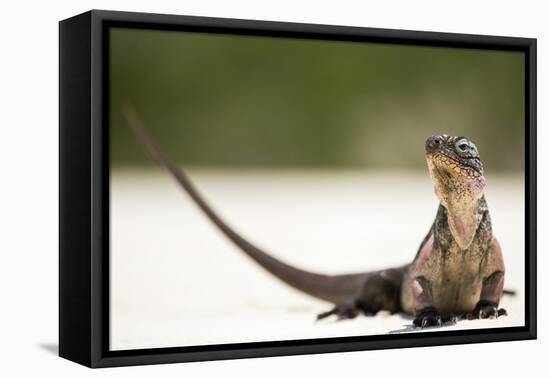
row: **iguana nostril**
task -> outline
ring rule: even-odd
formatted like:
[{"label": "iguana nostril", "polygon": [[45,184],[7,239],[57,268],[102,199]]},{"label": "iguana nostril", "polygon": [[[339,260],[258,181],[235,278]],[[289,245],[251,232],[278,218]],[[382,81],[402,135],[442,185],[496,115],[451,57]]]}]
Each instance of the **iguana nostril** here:
[{"label": "iguana nostril", "polygon": [[434,136],[430,136],[426,141],[426,148],[427,152],[432,152],[436,150],[442,143],[442,140],[440,136],[438,135],[432,135]]}]

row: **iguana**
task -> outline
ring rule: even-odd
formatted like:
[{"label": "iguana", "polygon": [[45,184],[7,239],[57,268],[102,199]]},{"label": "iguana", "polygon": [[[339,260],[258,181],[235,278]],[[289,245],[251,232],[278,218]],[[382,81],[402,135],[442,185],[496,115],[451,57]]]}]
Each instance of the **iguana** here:
[{"label": "iguana", "polygon": [[484,318],[495,318],[507,313],[498,307],[503,291],[505,269],[500,245],[492,232],[490,216],[484,194],[485,180],[483,166],[476,146],[466,138],[446,135],[432,135],[425,142],[425,152],[430,176],[440,203],[433,224],[421,244],[412,263],[400,267],[355,274],[327,275],[309,272],[287,264],[258,248],[231,228],[207,203],[184,172],[163,155],[147,132],[138,116],[130,107],[126,105],[124,113],[126,120],[139,142],[150,156],[155,161],[173,177],[216,227],[244,253],[269,272],[285,283],[311,296],[333,303],[335,308],[318,315],[318,320],[335,314],[338,319],[353,318],[360,314],[373,315],[382,310],[413,315],[413,325],[417,327],[439,326],[444,322],[460,317],[471,319]]}]

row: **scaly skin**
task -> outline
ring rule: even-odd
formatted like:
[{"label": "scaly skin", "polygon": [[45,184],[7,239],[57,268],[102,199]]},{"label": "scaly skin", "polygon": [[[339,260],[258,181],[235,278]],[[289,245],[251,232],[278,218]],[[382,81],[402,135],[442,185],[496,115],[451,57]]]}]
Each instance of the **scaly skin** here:
[{"label": "scaly skin", "polygon": [[335,314],[340,319],[353,318],[360,314],[373,315],[382,310],[394,313],[414,313],[414,325],[422,327],[438,325],[455,316],[462,316],[469,319],[495,317],[505,314],[505,310],[497,308],[503,292],[504,266],[499,244],[492,234],[491,223],[483,191],[485,184],[482,164],[475,146],[465,138],[436,135],[426,140],[426,154],[429,170],[440,205],[433,225],[421,244],[413,263],[400,267],[370,272],[332,276],[315,273],[294,267],[279,260],[251,243],[230,227],[203,198],[183,171],[164,156],[147,133],[136,113],[127,105],[124,112],[128,125],[151,158],[162,166],[178,183],[217,228],[243,252],[276,277],[285,283],[309,295],[335,304],[334,309],[318,315],[318,320]]},{"label": "scaly skin", "polygon": [[485,184],[483,173],[483,167],[475,146],[464,138],[441,135],[429,137],[426,144],[426,156],[436,194],[441,202],[434,223],[427,239],[421,247],[404,280],[401,295],[403,311],[415,313],[414,324],[419,326],[436,325],[455,316],[465,316],[469,318],[498,316],[504,314],[504,310],[499,311],[497,307],[502,295],[505,269],[499,244],[492,232],[490,217],[483,191]]}]

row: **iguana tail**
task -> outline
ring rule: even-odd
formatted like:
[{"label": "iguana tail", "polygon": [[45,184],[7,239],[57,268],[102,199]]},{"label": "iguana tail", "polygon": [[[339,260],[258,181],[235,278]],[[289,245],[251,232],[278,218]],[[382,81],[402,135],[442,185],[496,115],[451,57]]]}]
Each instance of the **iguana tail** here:
[{"label": "iguana tail", "polygon": [[151,159],[155,161],[173,177],[217,228],[241,250],[266,270],[285,283],[311,296],[334,303],[341,303],[348,300],[360,291],[365,280],[366,273],[339,275],[327,275],[310,272],[291,266],[275,258],[251,243],[240,235],[219,217],[198,192],[193,184],[184,172],[163,155],[145,129],[140,119],[130,106],[126,105],[123,110],[127,123],[139,142],[147,152]]}]

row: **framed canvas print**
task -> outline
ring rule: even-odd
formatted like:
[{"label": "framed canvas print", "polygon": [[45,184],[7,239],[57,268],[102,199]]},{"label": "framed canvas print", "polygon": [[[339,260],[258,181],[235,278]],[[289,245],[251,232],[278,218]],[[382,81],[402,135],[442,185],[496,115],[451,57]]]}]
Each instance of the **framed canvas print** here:
[{"label": "framed canvas print", "polygon": [[60,22],[60,356],[88,366],[98,367],[529,339],[536,338],[536,118],[536,43],[534,39],[103,11],[92,11]]}]

